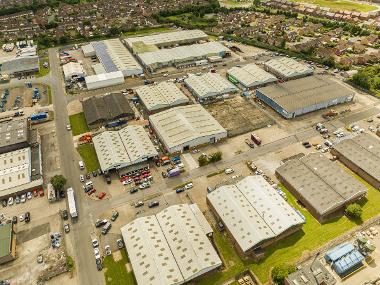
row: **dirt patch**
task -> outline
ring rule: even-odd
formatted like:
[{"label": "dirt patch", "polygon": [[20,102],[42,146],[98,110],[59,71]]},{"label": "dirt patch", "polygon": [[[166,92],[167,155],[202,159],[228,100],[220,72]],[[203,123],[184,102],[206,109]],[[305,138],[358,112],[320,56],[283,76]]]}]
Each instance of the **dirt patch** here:
[{"label": "dirt patch", "polygon": [[207,105],[205,107],[218,122],[226,129],[228,133],[228,137],[232,137],[235,136],[265,127],[274,123],[272,119],[265,114],[253,104],[251,102],[240,97],[237,97]]},{"label": "dirt patch", "polygon": [[130,273],[132,270],[131,264],[129,263],[128,263],[125,265],[128,273]]},{"label": "dirt patch", "polygon": [[112,253],[113,257],[115,262],[117,262],[121,260],[122,260],[122,256],[120,251],[116,251]]},{"label": "dirt patch", "polygon": [[83,112],[82,103],[78,100],[73,100],[75,101],[71,101],[67,106],[68,114],[69,116],[72,115]]},{"label": "dirt patch", "polygon": [[36,238],[48,233],[50,231],[50,227],[49,223],[44,223],[46,224],[39,225],[30,229],[21,231],[17,234],[17,244],[20,244]]}]

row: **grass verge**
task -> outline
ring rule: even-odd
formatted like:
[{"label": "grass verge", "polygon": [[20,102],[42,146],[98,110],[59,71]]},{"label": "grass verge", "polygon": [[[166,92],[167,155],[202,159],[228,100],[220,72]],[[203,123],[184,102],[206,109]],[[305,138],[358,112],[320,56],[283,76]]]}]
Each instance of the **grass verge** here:
[{"label": "grass verge", "polygon": [[215,171],[217,172],[212,172],[206,175],[208,176],[205,177],[209,178],[223,173],[224,172],[224,168],[223,170]]},{"label": "grass verge", "polygon": [[121,251],[122,259],[116,262],[112,255],[105,257],[103,262],[104,268],[105,274],[104,272],[105,281],[106,285],[137,285],[132,271],[128,272],[126,268],[126,264],[128,263],[128,258],[125,250],[123,248]]},{"label": "grass verge", "polygon": [[[294,262],[301,257],[304,252],[315,250],[335,238],[350,230],[360,223],[350,220],[344,216],[330,221],[330,222],[322,225],[306,210],[302,208],[297,204],[296,199],[292,196],[288,190],[281,186],[288,197],[288,202],[305,216],[306,222],[302,230],[276,243],[266,250],[266,257],[263,261],[256,263],[241,260],[232,247],[231,243],[227,237],[215,231],[214,236],[217,247],[227,265],[227,270],[218,273],[200,281],[200,285],[220,284],[246,269],[251,269],[256,275],[262,283],[268,282],[270,277],[269,274],[270,270],[273,266],[285,263]],[[363,208],[362,222],[380,214],[380,209],[378,206],[380,203],[380,192],[352,172],[346,169],[349,173],[366,186],[368,190],[367,198],[359,203]]]},{"label": "grass verge", "polygon": [[44,62],[49,62],[49,61],[48,57],[42,57],[41,59],[40,57],[39,65],[40,69],[36,76],[37,77],[42,77],[47,75],[50,71],[50,66],[49,64],[47,68],[46,69],[43,65]]},{"label": "grass verge", "polygon": [[85,117],[83,112],[73,115],[69,116],[69,120],[71,125],[72,132],[75,137],[75,135],[79,135],[81,134],[89,131],[89,127],[87,125]]},{"label": "grass verge", "polygon": [[90,143],[85,143],[87,144],[79,145],[77,149],[79,153],[82,158],[85,165],[87,171],[90,172],[94,171],[100,168],[99,162],[96,153],[94,146]]},{"label": "grass verge", "polygon": [[48,85],[46,90],[47,92],[48,101],[48,105],[51,105],[52,104],[52,100],[51,87],[49,86]]}]

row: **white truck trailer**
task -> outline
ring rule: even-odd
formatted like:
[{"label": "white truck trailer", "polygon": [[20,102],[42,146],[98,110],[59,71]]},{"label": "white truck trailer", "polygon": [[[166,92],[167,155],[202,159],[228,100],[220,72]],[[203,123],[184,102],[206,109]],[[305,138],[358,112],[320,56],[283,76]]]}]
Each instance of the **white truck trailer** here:
[{"label": "white truck trailer", "polygon": [[72,218],[77,218],[78,216],[75,199],[74,190],[74,189],[70,187],[70,188],[67,189],[67,195],[69,210],[70,214]]}]

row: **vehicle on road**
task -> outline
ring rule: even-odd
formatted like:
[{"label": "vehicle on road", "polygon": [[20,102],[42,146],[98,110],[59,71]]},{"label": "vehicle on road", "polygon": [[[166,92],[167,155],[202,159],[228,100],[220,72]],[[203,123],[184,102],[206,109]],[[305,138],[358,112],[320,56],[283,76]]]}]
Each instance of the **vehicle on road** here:
[{"label": "vehicle on road", "polygon": [[122,239],[118,239],[116,242],[119,249],[122,249],[124,247],[124,243]]},{"label": "vehicle on road", "polygon": [[144,202],[142,201],[137,201],[139,202],[135,202],[134,207],[136,208],[140,207],[144,205]]},{"label": "vehicle on road", "polygon": [[112,214],[111,221],[115,221],[118,217],[119,216],[119,212],[118,211],[114,211]]},{"label": "vehicle on road", "polygon": [[159,201],[155,201],[157,200],[149,202],[148,207],[151,208],[159,206]]},{"label": "vehicle on road", "polygon": [[65,225],[64,223],[64,231],[65,233],[69,233],[70,231],[70,226],[67,222]]},{"label": "vehicle on road", "polygon": [[78,217],[78,213],[77,211],[75,197],[74,193],[74,189],[70,187],[70,188],[67,189],[67,195],[69,210],[71,217],[72,218],[76,218]]},{"label": "vehicle on road", "polygon": [[235,171],[234,170],[233,168],[226,168],[224,172],[226,173],[224,174],[231,174]]},{"label": "vehicle on road", "polygon": [[61,210],[61,216],[63,220],[68,220],[68,212],[65,208],[62,212]]}]

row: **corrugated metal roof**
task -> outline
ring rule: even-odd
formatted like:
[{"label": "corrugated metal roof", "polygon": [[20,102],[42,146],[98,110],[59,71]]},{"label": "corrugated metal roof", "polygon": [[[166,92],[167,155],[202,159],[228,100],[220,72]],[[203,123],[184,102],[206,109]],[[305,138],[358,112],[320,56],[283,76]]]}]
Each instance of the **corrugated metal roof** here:
[{"label": "corrugated metal roof", "polygon": [[270,60],[264,63],[264,67],[265,65],[269,70],[274,72],[276,73],[283,78],[288,78],[304,76],[309,75],[314,73],[313,69],[291,58],[283,57],[278,57]]},{"label": "corrugated metal roof", "polygon": [[259,67],[255,64],[252,63],[241,67],[234,67],[228,70],[227,69],[227,74],[231,75],[232,76],[242,84],[243,86],[248,87],[252,87],[261,85],[277,81],[277,78]]}]

